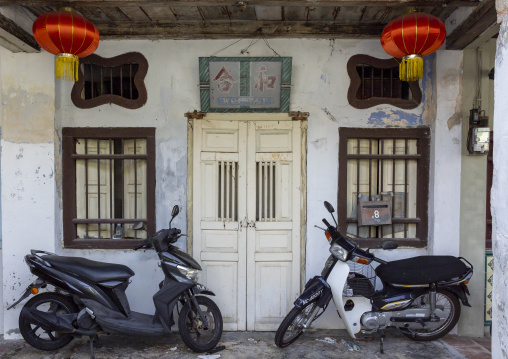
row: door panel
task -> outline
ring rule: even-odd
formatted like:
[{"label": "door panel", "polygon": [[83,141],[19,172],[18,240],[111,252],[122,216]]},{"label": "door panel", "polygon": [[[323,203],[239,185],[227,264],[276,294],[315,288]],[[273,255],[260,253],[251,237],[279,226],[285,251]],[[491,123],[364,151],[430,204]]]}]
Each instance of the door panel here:
[{"label": "door panel", "polygon": [[238,219],[246,218],[245,204],[246,190],[245,166],[238,163],[245,163],[245,150],[246,124],[240,122],[210,121],[195,120],[194,125],[193,174],[193,219],[193,255],[202,265],[204,274],[202,280],[204,284],[217,294],[217,303],[224,318],[224,330],[246,330],[246,324],[246,231],[239,230],[240,226]]},{"label": "door panel", "polygon": [[300,121],[294,121],[281,123],[273,121],[251,122],[248,125],[247,175],[248,194],[247,207],[248,219],[255,218],[257,222],[247,230],[247,278],[256,282],[247,284],[247,330],[276,330],[299,293],[300,269],[300,156]]},{"label": "door panel", "polygon": [[301,133],[299,121],[261,121],[237,122],[194,120],[194,202],[194,238],[193,247],[194,255],[202,264],[205,272],[203,283],[217,293],[217,302],[224,316],[225,330],[275,330],[287,313],[300,290],[300,153]]}]

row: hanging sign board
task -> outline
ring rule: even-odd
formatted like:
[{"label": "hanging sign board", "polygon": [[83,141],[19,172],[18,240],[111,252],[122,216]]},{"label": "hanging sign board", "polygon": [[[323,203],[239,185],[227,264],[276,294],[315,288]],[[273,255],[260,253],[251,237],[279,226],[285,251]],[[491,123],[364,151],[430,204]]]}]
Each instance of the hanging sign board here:
[{"label": "hanging sign board", "polygon": [[289,112],[292,58],[288,57],[263,58],[253,57],[246,58],[216,57],[200,57],[199,63],[201,111],[206,112]]}]

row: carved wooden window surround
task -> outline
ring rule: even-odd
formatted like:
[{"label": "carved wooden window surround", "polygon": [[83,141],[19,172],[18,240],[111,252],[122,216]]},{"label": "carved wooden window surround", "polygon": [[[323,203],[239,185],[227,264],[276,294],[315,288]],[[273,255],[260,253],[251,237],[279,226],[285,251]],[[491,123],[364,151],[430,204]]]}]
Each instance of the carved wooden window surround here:
[{"label": "carved wooden window surround", "polygon": [[130,109],[136,109],[141,107],[147,102],[147,93],[144,81],[148,68],[148,63],[145,57],[141,53],[135,52],[131,52],[111,58],[104,58],[94,54],[86,57],[80,60],[79,80],[74,84],[71,94],[72,101],[76,107],[84,109],[92,108],[105,104],[112,103]]},{"label": "carved wooden window surround", "polygon": [[400,81],[399,76],[399,65],[396,59],[379,59],[366,55],[355,55],[350,58],[347,64],[347,68],[348,74],[351,80],[348,92],[348,101],[354,108],[363,109],[382,104],[390,104],[403,109],[412,109],[417,107],[421,103],[422,97],[422,93],[418,82],[408,82]]}]

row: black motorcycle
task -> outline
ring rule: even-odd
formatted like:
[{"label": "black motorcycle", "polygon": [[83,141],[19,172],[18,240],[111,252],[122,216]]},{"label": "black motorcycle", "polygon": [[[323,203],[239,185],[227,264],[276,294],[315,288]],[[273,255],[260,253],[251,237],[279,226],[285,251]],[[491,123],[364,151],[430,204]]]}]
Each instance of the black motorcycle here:
[{"label": "black motorcycle", "polygon": [[[201,266],[190,256],[172,245],[183,235],[179,229],[171,228],[171,222],[179,214],[179,206],[174,206],[169,228],[161,230],[138,246],[134,250],[154,248],[161,261],[160,265],[165,276],[153,298],[155,306],[155,315],[149,315],[131,311],[125,291],[134,272],[127,266],[94,261],[78,257],[66,257],[38,250],[32,250],[25,260],[33,274],[38,277],[26,290],[22,297],[7,309],[11,309],[31,294],[37,294],[26,303],[21,311],[19,319],[19,329],[24,339],[33,347],[43,350],[55,350],[63,347],[73,340],[74,336],[89,336],[92,359],[94,355],[94,343],[100,333],[119,333],[129,335],[154,336],[167,335],[175,323],[173,313],[175,306],[179,314],[178,319],[179,333],[185,344],[195,352],[205,352],[211,350],[221,338],[223,327],[222,315],[216,304],[209,298],[197,294],[216,295],[204,286],[195,281]],[[45,288],[49,284],[55,287],[55,291],[38,294],[40,288]],[[141,230],[145,228],[140,221],[134,225],[132,229]]]},{"label": "black motorcycle", "polygon": [[[349,334],[353,339],[360,331],[366,334],[377,332],[380,336],[380,348],[383,353],[383,340],[386,327],[396,327],[409,338],[418,341],[430,341],[443,337],[453,328],[459,319],[461,311],[461,305],[470,306],[467,299],[469,293],[467,285],[473,273],[473,266],[462,257],[444,256],[422,256],[387,262],[360,248],[351,238],[342,236],[337,229],[337,223],[333,215],[334,209],[332,205],[325,201],[325,206],[335,220],[335,226],[331,225],[326,219],[322,220],[327,228],[321,228],[329,242],[331,255],[326,262],[320,276],[316,276],[308,281],[302,294],[296,300],[293,308],[280,325],[276,333],[275,344],[282,348],[291,344],[323,313],[332,299]],[[396,242],[387,241],[382,244],[382,249],[394,249],[398,246]],[[376,288],[376,278],[380,279],[382,284],[381,288]],[[369,264],[373,262],[380,263],[375,269]]]}]

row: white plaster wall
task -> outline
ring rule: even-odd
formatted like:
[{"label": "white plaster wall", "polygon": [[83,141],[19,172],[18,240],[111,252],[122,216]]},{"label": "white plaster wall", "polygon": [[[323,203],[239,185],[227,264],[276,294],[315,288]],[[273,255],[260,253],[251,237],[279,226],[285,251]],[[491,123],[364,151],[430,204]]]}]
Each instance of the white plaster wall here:
[{"label": "white plaster wall", "polygon": [[[53,205],[55,196],[53,126],[54,120],[54,57],[47,54],[13,54],[0,48],[1,67],[0,68],[2,108],[1,112],[2,134],[1,170],[2,232],[3,245],[2,252],[3,298],[2,305],[4,309],[18,298],[33,278],[23,260],[24,256],[33,248],[54,251],[55,223],[55,209]],[[18,319],[20,307],[4,312],[4,333],[6,338],[19,338]]]},{"label": "white plaster wall", "polygon": [[437,51],[436,71],[438,104],[436,118],[432,131],[431,160],[431,200],[434,209],[430,211],[429,221],[433,225],[430,237],[432,253],[437,254],[458,255],[460,243],[460,184],[461,162],[461,142],[462,92],[462,51]]},{"label": "white plaster wall", "polygon": [[[4,316],[3,297],[3,285],[0,285],[0,303],[2,303],[2,305],[0,305],[0,333],[3,333],[4,323]],[[0,248],[0,278],[2,278],[2,282],[3,282],[2,273],[3,273],[2,266],[2,251]]]},{"label": "white plaster wall", "polygon": [[[494,142],[494,171],[491,195],[491,208],[493,220],[493,244],[494,266],[493,301],[492,354],[493,359],[508,358],[508,233],[508,223],[506,219],[508,215],[508,188],[506,184],[508,180],[508,164],[506,160],[508,156],[508,123],[505,119],[508,112],[508,103],[505,98],[508,91],[508,60],[504,57],[508,55],[508,18],[505,14],[502,18],[502,22],[498,39],[495,66],[494,95]],[[502,10],[506,13],[508,6],[507,1],[497,1],[498,11]]]},{"label": "white plaster wall", "polygon": [[[311,112],[308,123],[307,242],[305,272],[306,279],[319,273],[328,254],[328,244],[321,231],[314,228],[327,214],[322,203],[326,199],[336,207],[338,172],[338,127],[430,126],[438,137],[436,153],[443,154],[454,150],[455,129],[435,124],[436,108],[435,59],[447,66],[446,61],[456,63],[453,56],[444,51],[425,59],[424,104],[413,110],[403,110],[385,105],[363,110],[354,109],[348,104],[346,94],[350,84],[345,65],[352,55],[362,53],[381,58],[388,58],[377,40],[320,40],[274,39],[269,44],[282,56],[293,57],[291,110]],[[184,113],[200,109],[199,96],[198,57],[210,55],[233,42],[229,40],[200,41],[156,41],[126,40],[122,41],[101,41],[97,54],[104,57],[112,57],[130,51],[139,51],[148,59],[149,69],[145,82],[148,90],[148,102],[139,110],[129,110],[113,105],[106,105],[86,110],[75,108],[70,99],[70,84],[57,81],[55,120],[56,136],[61,136],[61,127],[121,127],[141,126],[156,127],[156,169],[157,227],[166,226],[173,204],[182,205],[182,211],[173,224],[186,229],[186,151],[187,123]],[[162,275],[156,265],[153,252],[142,253],[125,250],[63,250],[61,242],[61,202],[56,200],[56,235],[50,239],[57,253],[88,257],[97,260],[128,264],[136,273],[128,292],[132,309],[148,313],[153,312],[152,296]],[[458,250],[452,228],[446,227],[455,219],[453,212],[459,212],[459,202],[440,199],[429,211],[429,222],[438,222],[428,234],[443,242],[433,248],[434,254],[451,253]],[[434,183],[434,191],[445,194],[459,182],[460,167],[445,168],[448,160],[436,160],[431,163],[434,172],[446,175]],[[396,251],[379,253],[381,258],[394,259],[429,253],[424,249],[401,249]],[[55,152],[56,193],[49,191],[52,200],[61,193],[60,156],[61,146],[58,142],[54,144]],[[275,56],[271,50],[259,41],[242,56]],[[219,53],[218,56],[241,56],[240,50],[249,44],[250,40],[245,40]],[[340,321],[331,307],[328,314],[318,325],[325,327],[339,327]],[[52,62],[35,60],[30,64],[37,73],[54,71]],[[12,269],[28,276],[28,271],[21,262],[11,261]],[[449,102],[453,99],[444,96],[447,102],[439,117],[441,121],[447,122]],[[29,218],[39,218],[43,210],[35,207]],[[10,235],[11,251],[18,253],[25,252],[22,248],[13,248],[15,241]],[[5,287],[6,301],[14,296],[13,289]],[[3,187],[1,199],[9,201],[9,192]],[[11,217],[20,221],[24,216],[16,210]],[[449,79],[451,86],[458,86],[458,78],[453,76]],[[33,157],[30,165],[33,170],[40,158]],[[185,242],[180,242],[180,246],[185,249]]]}]

